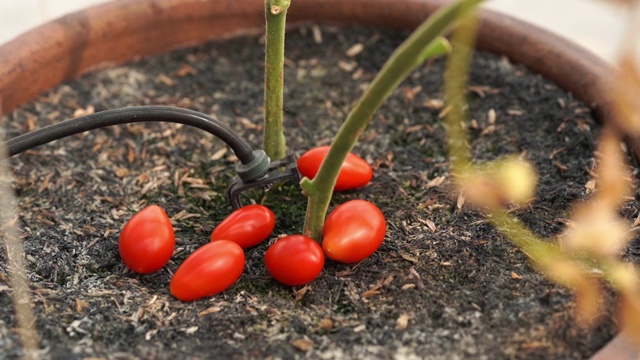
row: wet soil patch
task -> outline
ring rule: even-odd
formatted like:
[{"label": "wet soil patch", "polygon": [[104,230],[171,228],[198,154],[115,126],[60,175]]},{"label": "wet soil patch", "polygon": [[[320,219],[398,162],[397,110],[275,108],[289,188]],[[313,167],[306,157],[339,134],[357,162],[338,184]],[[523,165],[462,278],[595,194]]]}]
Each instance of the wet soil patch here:
[{"label": "wet soil patch", "polygon": [[[616,333],[612,313],[603,313],[599,327],[583,330],[572,319],[574,303],[570,292],[535,273],[525,254],[489,225],[483,215],[466,205],[459,208],[451,186],[441,115],[443,61],[426,63],[405,82],[382,107],[354,151],[375,166],[374,181],[364,189],[336,195],[334,205],[359,197],[377,203],[389,221],[385,242],[376,254],[356,266],[329,262],[321,276],[308,287],[291,289],[272,281],[262,263],[268,243],[247,251],[247,268],[239,281],[223,294],[187,304],[175,300],[168,292],[170,277],[187,255],[206,242],[213,227],[231,211],[224,194],[236,159],[221,141],[199,130],[171,124],[128,125],[89,132],[34,149],[12,159],[33,302],[45,358],[269,358],[519,358],[588,358]],[[599,128],[585,105],[536,74],[495,55],[480,53],[474,59],[469,89],[470,143],[476,161],[484,161],[515,153],[532,161],[540,174],[537,198],[531,206],[513,211],[537,234],[551,239],[562,230],[572,203],[585,197]],[[181,50],[93,73],[54,89],[2,119],[9,137],[87,112],[137,105],[166,105],[186,107],[219,117],[259,148],[261,140],[263,44],[259,37],[247,37]],[[309,27],[290,31],[287,44],[285,117],[288,146],[298,154],[314,146],[328,144],[365,85],[406,35],[363,29],[322,28],[322,43],[317,43]],[[176,225],[177,251],[167,268],[145,277],[128,271],[119,260],[117,244],[119,230],[134,213],[150,203],[163,206]],[[272,238],[301,231],[306,203],[297,186],[287,184],[266,195],[255,193],[244,201],[263,202],[274,210],[279,222]],[[14,358],[20,351],[3,256],[0,269],[0,357]],[[627,219],[638,217],[638,203],[629,202],[622,211]],[[637,259],[637,241],[628,254]],[[363,51],[353,55],[355,44],[362,44]]]}]

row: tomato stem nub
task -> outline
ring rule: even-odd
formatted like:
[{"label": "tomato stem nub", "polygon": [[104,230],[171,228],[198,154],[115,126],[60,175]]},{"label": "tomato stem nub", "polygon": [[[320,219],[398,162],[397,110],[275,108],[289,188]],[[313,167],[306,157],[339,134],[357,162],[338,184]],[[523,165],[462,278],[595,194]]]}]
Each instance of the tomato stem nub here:
[{"label": "tomato stem nub", "polygon": [[315,195],[317,192],[315,187],[313,183],[310,179],[305,177],[300,182],[300,186],[305,193],[309,196]]}]

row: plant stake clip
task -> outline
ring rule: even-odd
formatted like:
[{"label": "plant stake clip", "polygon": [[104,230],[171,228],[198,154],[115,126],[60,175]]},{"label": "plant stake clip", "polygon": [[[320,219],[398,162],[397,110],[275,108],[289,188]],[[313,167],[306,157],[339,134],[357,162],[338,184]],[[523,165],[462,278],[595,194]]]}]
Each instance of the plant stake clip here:
[{"label": "plant stake clip", "polygon": [[254,160],[248,164],[239,163],[236,167],[237,176],[233,178],[228,187],[227,193],[231,206],[235,210],[241,207],[240,194],[245,191],[257,188],[268,191],[275,183],[292,179],[299,183],[300,175],[297,168],[296,157],[291,153],[281,160],[271,162],[269,158],[263,150],[257,150],[253,152],[256,155]]}]

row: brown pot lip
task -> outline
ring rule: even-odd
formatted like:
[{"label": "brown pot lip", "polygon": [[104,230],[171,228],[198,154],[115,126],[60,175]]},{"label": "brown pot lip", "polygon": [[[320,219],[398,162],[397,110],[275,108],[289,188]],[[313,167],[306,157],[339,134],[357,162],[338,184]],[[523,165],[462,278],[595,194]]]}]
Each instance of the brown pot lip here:
[{"label": "brown pot lip", "polygon": [[[176,48],[245,33],[260,33],[264,26],[264,1],[259,0],[115,0],[79,11],[46,23],[0,46],[0,115],[5,114],[59,84],[91,70],[111,64],[119,64],[139,57],[160,53]],[[521,64],[540,74],[569,92],[592,108],[598,119],[623,133],[613,100],[608,94],[606,81],[614,71],[608,63],[584,48],[556,34],[521,20],[489,10],[482,10],[476,48],[505,56],[515,63]],[[311,22],[348,26],[357,25],[409,30],[413,29],[449,0],[306,0],[293,3],[287,19],[292,24]],[[626,138],[636,158],[640,160],[640,138]]]},{"label": "brown pot lip", "polygon": [[[228,36],[243,28],[253,32],[261,30],[262,0],[217,0],[215,6],[207,6],[200,0],[117,0],[89,8],[57,19],[31,30],[0,47],[0,93],[5,99],[2,107],[4,114],[31,99],[37,94],[71,78],[107,63],[120,63],[131,59],[214,38]],[[514,62],[522,64],[543,75],[574,94],[578,98],[596,109],[609,109],[607,102],[597,91],[611,68],[607,63],[583,48],[555,34],[523,21],[493,11],[483,10],[477,44],[479,49],[504,55]],[[365,25],[407,29],[414,28],[425,18],[448,1],[445,0],[307,0],[293,4],[288,17],[293,22],[325,22],[343,25]],[[211,31],[209,35],[205,31],[188,33],[161,43],[153,28],[182,24],[189,20]],[[41,71],[36,66],[53,68],[56,73],[51,80],[28,79],[28,73]],[[210,20],[219,21],[225,17],[229,18],[229,33],[204,25]],[[16,85],[21,79],[30,84],[31,89],[15,95]],[[118,51],[111,55],[103,53],[110,47]],[[131,34],[136,34],[139,41],[131,41]],[[104,43],[102,47],[93,46],[95,42]],[[153,13],[153,21],[145,20]],[[250,20],[238,21],[241,17]],[[122,46],[116,43],[122,39]]]},{"label": "brown pot lip", "polygon": [[[262,0],[115,0],[53,20],[22,35],[0,47],[0,115],[8,112],[64,81],[107,64],[119,64],[129,60],[216,38],[222,38],[241,33],[262,31],[264,21]],[[611,66],[593,53],[558,35],[521,20],[489,10],[482,10],[476,48],[505,56],[513,62],[521,64],[546,77],[590,106],[602,122],[617,124],[614,104],[604,89],[606,79],[612,74]],[[294,3],[289,11],[288,20],[293,24],[307,22],[326,23],[346,26],[357,25],[399,29],[412,29],[449,0],[306,0]],[[636,154],[640,154],[640,142],[633,140],[630,144]]]}]

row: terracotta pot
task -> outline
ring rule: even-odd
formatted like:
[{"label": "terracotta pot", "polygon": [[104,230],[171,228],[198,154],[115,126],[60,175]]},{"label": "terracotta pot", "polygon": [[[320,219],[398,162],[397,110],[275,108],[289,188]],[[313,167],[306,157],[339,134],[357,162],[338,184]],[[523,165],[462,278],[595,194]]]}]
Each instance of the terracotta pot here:
[{"label": "terracotta pot", "polygon": [[[200,43],[212,39],[262,31],[264,25],[263,0],[117,0],[63,17],[33,30],[0,47],[0,114],[7,113],[40,93],[90,70],[128,61],[135,58],[168,51],[174,48]],[[617,124],[614,105],[603,90],[603,85],[611,71],[607,63],[580,47],[549,32],[532,25],[494,12],[484,11],[478,36],[477,48],[506,56],[513,62],[522,64],[559,85],[593,108],[598,118],[604,123]],[[448,0],[304,0],[296,3],[289,13],[289,23],[312,22],[345,25],[357,25],[399,29],[413,29]],[[618,341],[610,342],[597,356],[622,359],[623,351],[628,356],[636,356],[635,350]],[[636,156],[640,156],[640,141],[627,139]]]},{"label": "terracotta pot", "polygon": [[[121,63],[134,58],[162,52],[174,48],[244,33],[261,31],[263,27],[263,2],[258,0],[225,0],[205,2],[198,0],[117,0],[66,16],[26,33],[0,48],[0,81],[1,113],[6,113],[45,90],[85,72],[102,66]],[[484,11],[477,44],[478,48],[506,56],[512,61],[523,64],[551,80],[594,108],[602,122],[615,121],[612,103],[601,89],[610,69],[604,61],[578,46],[536,26],[494,12]],[[289,19],[292,24],[307,21],[345,25],[355,24],[398,29],[413,29],[446,1],[442,0],[373,0],[320,0],[300,1],[290,12]],[[640,142],[634,141],[630,143],[636,155],[640,155]]]},{"label": "terracotta pot", "polygon": [[[120,0],[111,2],[66,16],[26,33],[0,48],[0,90],[3,112],[8,112],[41,92],[78,75],[101,66],[120,63],[141,56],[153,54],[215,38],[221,38],[244,33],[261,31],[263,26],[263,2],[258,0],[228,0],[204,2],[200,0]],[[609,71],[607,64],[592,54],[569,42],[535,26],[489,11],[485,11],[478,39],[478,48],[506,56],[515,62],[523,64],[553,81],[605,115],[610,106],[600,95],[601,80]],[[307,21],[348,25],[354,24],[401,29],[413,29],[446,1],[442,0],[375,0],[375,5],[369,0],[306,0],[296,4],[289,14],[291,24]]]}]

